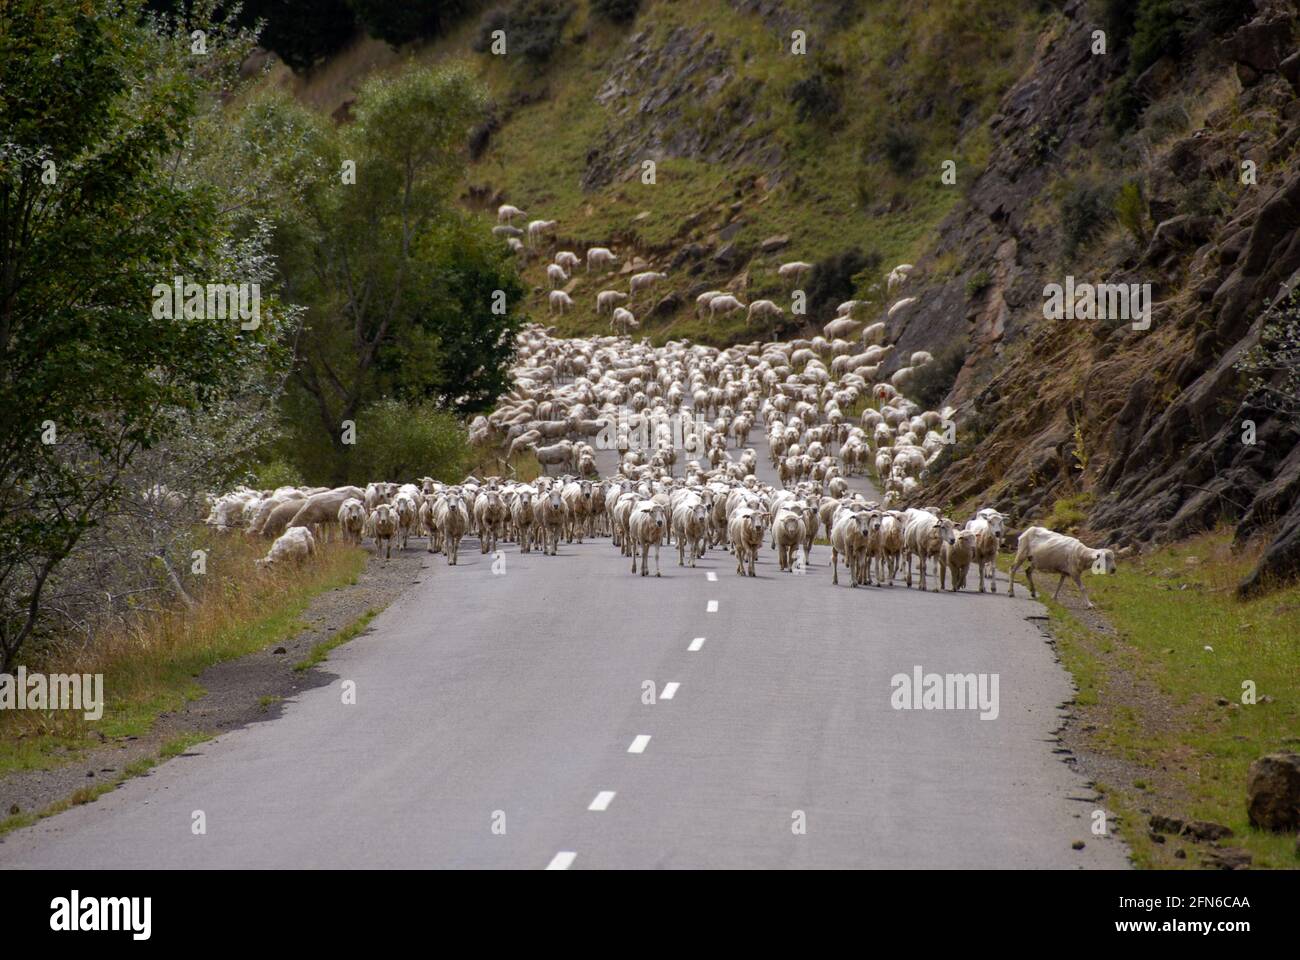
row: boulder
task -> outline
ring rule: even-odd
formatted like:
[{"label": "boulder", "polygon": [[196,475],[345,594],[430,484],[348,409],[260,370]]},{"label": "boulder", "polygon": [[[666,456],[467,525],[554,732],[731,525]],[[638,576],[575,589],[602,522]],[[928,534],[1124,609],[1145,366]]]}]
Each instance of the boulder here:
[{"label": "boulder", "polygon": [[1283,18],[1269,19],[1258,17],[1237,30],[1224,44],[1224,52],[1236,63],[1243,64],[1259,74],[1276,71],[1290,52],[1292,28],[1290,22]]},{"label": "boulder", "polygon": [[1247,778],[1247,810],[1250,822],[1253,826],[1274,831],[1292,831],[1300,829],[1300,754],[1287,752],[1268,754],[1254,761],[1249,768]]}]

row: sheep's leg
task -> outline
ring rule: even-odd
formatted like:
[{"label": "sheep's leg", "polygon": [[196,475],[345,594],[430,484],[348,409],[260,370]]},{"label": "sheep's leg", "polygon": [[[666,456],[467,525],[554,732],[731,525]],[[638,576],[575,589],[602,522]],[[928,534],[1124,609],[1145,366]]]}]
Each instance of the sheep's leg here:
[{"label": "sheep's leg", "polygon": [[1073,579],[1085,601],[1085,607],[1088,609],[1093,609],[1094,605],[1089,598],[1080,575],[1074,575]]},{"label": "sheep's leg", "polygon": [[1030,595],[1032,599],[1036,599],[1036,588],[1033,582],[1032,575],[1032,562],[1026,566],[1025,575],[1030,591]]},{"label": "sheep's leg", "polygon": [[636,556],[634,551],[632,555],[631,573],[636,574],[637,570],[636,565]]},{"label": "sheep's leg", "polygon": [[655,547],[656,573],[655,574],[656,578],[661,577],[660,566],[660,546],[656,542]]},{"label": "sheep's leg", "polygon": [[1067,575],[1062,572],[1058,581],[1058,585],[1053,595],[1053,600],[1058,600],[1060,591],[1065,581]]}]

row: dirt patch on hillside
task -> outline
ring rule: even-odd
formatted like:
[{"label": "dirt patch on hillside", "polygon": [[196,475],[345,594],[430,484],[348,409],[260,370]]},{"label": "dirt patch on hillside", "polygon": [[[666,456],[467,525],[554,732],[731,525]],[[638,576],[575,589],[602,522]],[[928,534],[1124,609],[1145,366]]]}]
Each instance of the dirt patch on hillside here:
[{"label": "dirt patch on hillside", "polygon": [[355,584],[330,590],[314,598],[300,618],[307,626],[283,644],[207,668],[197,680],[206,693],[177,712],[161,714],[146,735],[104,739],[101,745],[54,769],[16,772],[0,778],[0,822],[8,816],[37,813],[86,789],[119,779],[132,763],[158,757],[163,746],[185,736],[211,736],[281,716],[284,702],[303,691],[332,682],[327,659],[323,665],[297,672],[293,667],[309,655],[315,645],[334,636],[371,610],[383,610],[411,585],[422,579],[431,562],[424,550],[412,548],[386,564],[372,556]]}]

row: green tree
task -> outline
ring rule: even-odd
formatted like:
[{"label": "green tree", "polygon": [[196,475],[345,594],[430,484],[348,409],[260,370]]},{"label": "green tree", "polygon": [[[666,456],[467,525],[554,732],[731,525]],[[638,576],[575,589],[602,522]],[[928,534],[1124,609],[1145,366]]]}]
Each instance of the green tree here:
[{"label": "green tree", "polygon": [[454,208],[454,192],[463,172],[468,131],[484,110],[484,93],[463,68],[411,68],[395,77],[371,79],[358,93],[353,123],[338,129],[282,96],[270,95],[249,107],[240,135],[255,181],[265,177],[277,196],[270,212],[278,218],[277,245],[288,298],[309,308],[298,343],[291,395],[286,398],[286,419],[297,440],[292,453],[308,475],[326,466],[330,478],[339,480],[350,474],[351,445],[345,442],[343,423],[356,422],[366,404],[386,396],[418,403],[432,401],[462,414],[485,408],[503,390],[524,292],[507,250],[482,224]]},{"label": "green tree", "polygon": [[154,288],[179,275],[198,282],[247,280],[242,276],[210,276],[211,268],[239,259],[221,227],[221,203],[216,191],[187,182],[178,170],[203,93],[230,81],[252,38],[210,22],[212,4],[195,4],[189,25],[206,30],[207,54],[194,54],[188,33],[149,23],[139,0],[10,0],[0,7],[0,666],[7,670],[40,622],[43,592],[52,575],[82,538],[125,493],[131,464],[185,419],[223,401],[232,373],[259,361],[270,324],[257,331],[242,331],[239,319],[153,318]]}]

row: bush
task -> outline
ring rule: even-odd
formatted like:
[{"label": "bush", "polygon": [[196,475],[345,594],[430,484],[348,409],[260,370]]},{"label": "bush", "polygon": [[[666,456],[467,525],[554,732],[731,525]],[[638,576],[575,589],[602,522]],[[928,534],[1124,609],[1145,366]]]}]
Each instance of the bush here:
[{"label": "bush", "polygon": [[951,389],[965,361],[967,342],[961,337],[952,341],[937,354],[931,362],[915,369],[907,394],[925,409],[935,409]]},{"label": "bush", "polygon": [[356,33],[357,22],[346,0],[244,0],[239,22],[250,26],[260,19],[266,22],[259,39],[260,44],[277,55],[292,69],[299,72],[308,69],[346,45]]},{"label": "bush", "polygon": [[1062,255],[1067,262],[1073,260],[1079,251],[1089,243],[1112,217],[1112,195],[1108,187],[1090,182],[1076,182],[1069,187],[1060,204],[1060,215],[1062,234]]},{"label": "bush", "polygon": [[1147,206],[1139,181],[1134,180],[1126,181],[1116,195],[1114,209],[1117,220],[1138,243],[1145,243],[1149,236]]},{"label": "bush", "polygon": [[854,276],[867,268],[879,268],[880,255],[867,256],[860,249],[854,248],[815,263],[806,286],[808,316],[816,317],[825,315],[841,302],[853,298],[856,291]]},{"label": "bush", "polygon": [[592,12],[614,23],[623,24],[632,21],[639,12],[640,0],[591,0],[591,8]]},{"label": "bush", "polygon": [[920,139],[908,128],[892,125],[885,132],[882,142],[885,158],[891,170],[896,174],[902,176],[911,172],[917,161],[920,149]]},{"label": "bush", "polygon": [[484,18],[474,49],[479,52],[490,51],[493,31],[502,30],[506,33],[507,54],[520,54],[533,63],[540,64],[549,60],[561,44],[564,29],[573,15],[574,7],[572,0],[514,0],[509,6],[492,11]]},{"label": "bush", "polygon": [[474,0],[371,0],[348,0],[356,18],[371,36],[396,46],[419,39],[427,39],[440,36],[480,5]]},{"label": "bush", "polygon": [[989,273],[985,270],[979,270],[967,280],[965,287],[967,297],[972,299],[981,293],[991,285],[992,279]]},{"label": "bush", "polygon": [[361,485],[379,479],[404,479],[429,475],[442,481],[458,481],[463,477],[470,458],[467,433],[461,422],[449,412],[431,403],[412,404],[386,399],[368,405],[358,415],[356,423],[356,442],[350,451],[346,464],[347,482]]},{"label": "bush", "polygon": [[290,485],[306,485],[307,481],[296,466],[283,459],[277,457],[268,461],[255,465],[252,471],[253,475],[253,485],[259,489],[274,489],[281,486]]},{"label": "bush", "polygon": [[799,80],[792,85],[788,93],[788,98],[795,107],[797,119],[802,123],[814,120],[825,122],[833,118],[839,113],[841,106],[838,90],[826,76],[819,72]]},{"label": "bush", "polygon": [[1176,56],[1182,51],[1184,31],[1187,26],[1183,0],[1141,0],[1134,24],[1134,29],[1130,44],[1131,61],[1129,69],[1135,75],[1139,75],[1163,56]]}]

